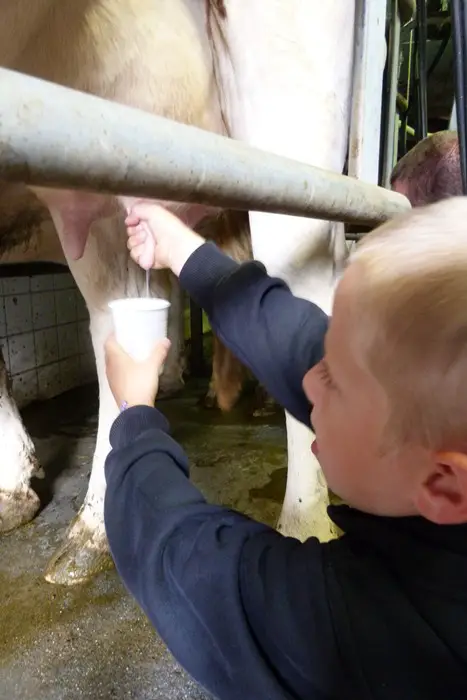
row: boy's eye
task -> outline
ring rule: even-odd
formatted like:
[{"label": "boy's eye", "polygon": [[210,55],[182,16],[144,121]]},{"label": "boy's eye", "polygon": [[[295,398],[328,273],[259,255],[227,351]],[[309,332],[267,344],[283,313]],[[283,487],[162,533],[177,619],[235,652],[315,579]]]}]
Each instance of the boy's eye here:
[{"label": "boy's eye", "polygon": [[329,369],[325,361],[323,360],[322,360],[319,366],[319,375],[321,379],[325,385],[331,387],[333,384],[332,378],[330,374]]}]

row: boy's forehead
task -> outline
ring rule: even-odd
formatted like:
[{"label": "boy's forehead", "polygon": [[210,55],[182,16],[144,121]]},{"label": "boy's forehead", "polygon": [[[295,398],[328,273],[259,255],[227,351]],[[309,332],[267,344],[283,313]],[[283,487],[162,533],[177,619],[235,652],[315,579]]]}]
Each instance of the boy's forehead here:
[{"label": "boy's forehead", "polygon": [[358,293],[358,286],[356,283],[356,272],[350,266],[345,272],[337,286],[334,298],[333,309],[327,334],[325,340],[325,350],[330,359],[342,360],[342,354],[346,354],[346,359],[350,359],[351,350],[354,346],[353,339],[353,335],[356,329],[355,327],[358,322],[358,315],[355,311],[355,303]]},{"label": "boy's forehead", "polygon": [[344,272],[336,287],[333,304],[333,318],[337,311],[340,316],[340,312],[345,309],[349,309],[356,293],[357,267],[354,263],[350,263]]}]

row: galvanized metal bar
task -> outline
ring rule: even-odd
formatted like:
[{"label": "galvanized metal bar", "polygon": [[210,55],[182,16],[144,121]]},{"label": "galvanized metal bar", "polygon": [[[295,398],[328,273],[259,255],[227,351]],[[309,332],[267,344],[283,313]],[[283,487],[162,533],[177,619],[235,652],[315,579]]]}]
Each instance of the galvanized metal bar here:
[{"label": "galvanized metal bar", "polygon": [[416,19],[417,23],[416,32],[416,41],[418,48],[416,64],[417,70],[416,74],[417,78],[417,118],[416,133],[418,140],[422,140],[427,137],[428,127],[427,96],[427,23],[426,0],[417,0],[417,14]]},{"label": "galvanized metal bar", "polygon": [[461,171],[464,194],[467,194],[467,71],[466,67],[467,55],[467,14],[464,0],[452,0],[451,5],[451,28],[453,44],[454,58],[455,92],[456,119],[459,144],[459,150]]},{"label": "galvanized metal bar", "polygon": [[39,186],[68,188],[184,202],[196,202],[234,209],[245,209],[374,225],[410,208],[408,200],[400,194],[251,147],[246,144],[12,71],[0,68],[0,178]]},{"label": "galvanized metal bar", "polygon": [[387,75],[388,91],[385,107],[386,114],[385,119],[386,132],[384,142],[381,184],[385,187],[389,188],[391,174],[397,159],[397,142],[398,126],[396,117],[397,109],[396,105],[400,58],[400,44],[401,22],[399,12],[399,0],[391,0],[391,20],[389,36],[388,58]]},{"label": "galvanized metal bar", "polygon": [[454,97],[453,105],[451,113],[450,122],[449,120],[448,130],[452,130],[456,131],[457,129],[457,110],[456,101]]},{"label": "galvanized metal bar", "polygon": [[380,146],[385,35],[387,0],[357,0],[355,4],[356,19],[355,24],[355,49],[351,123],[350,128],[348,169],[348,175],[377,185],[379,176]]}]

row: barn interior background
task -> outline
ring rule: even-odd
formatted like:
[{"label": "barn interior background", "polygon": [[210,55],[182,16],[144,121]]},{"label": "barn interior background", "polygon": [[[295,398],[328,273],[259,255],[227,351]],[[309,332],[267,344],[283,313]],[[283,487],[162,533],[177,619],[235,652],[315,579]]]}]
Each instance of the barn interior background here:
[{"label": "barn interior background", "polygon": [[[38,444],[40,460],[46,463],[54,483],[53,498],[41,481],[35,485],[49,505],[35,522],[2,540],[2,567],[0,571],[0,698],[42,699],[132,697],[154,699],[154,680],[157,676],[158,697],[204,699],[204,695],[187,680],[124,591],[115,575],[105,575],[77,588],[63,588],[43,582],[44,567],[85,494],[96,435],[96,374],[85,303],[67,268],[54,264],[32,263],[19,265],[0,265],[0,341],[11,378],[14,397],[27,416],[27,425]],[[196,478],[209,497],[218,502],[226,502],[246,513],[274,523],[280,511],[286,475],[284,463],[285,440],[282,413],[254,421],[198,412],[191,397],[176,404],[169,402],[163,407],[170,420],[182,416],[179,437],[188,451]],[[426,8],[426,24],[414,19],[402,27],[399,52],[400,72],[397,88],[400,125],[396,144],[399,158],[427,133],[449,128],[453,110],[454,78],[450,3],[446,0],[428,0],[417,4]],[[186,299],[185,330],[189,360],[187,376],[203,378],[203,388],[209,375],[210,329],[205,317]],[[417,48],[426,36],[425,59],[417,64]],[[393,1],[388,1],[387,36],[389,42]],[[426,93],[426,121],[420,106]],[[386,74],[384,90],[387,96],[390,83]],[[71,390],[71,395],[49,400]]]},{"label": "barn interior background", "polygon": [[[7,367],[12,379],[13,394],[21,408],[34,401],[51,398],[65,391],[96,380],[96,375],[88,325],[88,315],[83,299],[66,267],[53,264],[30,263],[22,265],[0,265],[0,338]],[[400,42],[400,72],[398,86],[398,110],[400,122],[398,145],[399,157],[416,144],[425,133],[449,128],[453,106],[454,87],[450,5],[448,0],[426,0],[426,27],[421,27],[417,18],[402,26]],[[210,350],[210,328],[200,310],[190,306],[187,299],[185,314],[185,334],[190,360],[187,374],[206,375]],[[427,97],[426,126],[422,123],[419,106],[424,89]],[[425,32],[426,36],[425,60],[419,63],[417,49]],[[389,37],[392,4],[388,2],[388,41]],[[386,75],[385,90],[389,89]]]}]

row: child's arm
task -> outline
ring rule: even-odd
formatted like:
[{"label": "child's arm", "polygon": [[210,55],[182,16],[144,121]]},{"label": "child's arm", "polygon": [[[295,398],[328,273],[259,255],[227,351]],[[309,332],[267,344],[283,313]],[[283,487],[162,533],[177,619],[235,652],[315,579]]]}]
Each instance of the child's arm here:
[{"label": "child's arm", "polygon": [[206,312],[214,332],[235,355],[248,367],[269,392],[283,407],[304,424],[309,426],[310,407],[302,388],[302,381],[307,371],[320,361],[324,353],[324,339],[329,319],[321,309],[311,302],[294,297],[284,281],[268,276],[263,265],[255,261],[238,264],[222,253],[211,243],[205,243],[191,254],[181,270],[180,284]]},{"label": "child's arm", "polygon": [[141,204],[134,207],[127,220],[131,256],[143,267],[170,268],[180,279],[181,285],[207,313],[213,330],[224,343],[253,373],[269,392],[289,413],[309,427],[310,406],[302,389],[302,381],[307,371],[320,361],[324,353],[324,338],[329,319],[320,308],[310,302],[294,297],[287,286],[282,280],[268,276],[263,265],[258,262],[251,262],[240,265],[188,228],[174,215],[154,204]]},{"label": "child's arm", "polygon": [[322,545],[314,538],[303,544],[291,538],[285,538],[271,528],[229,509],[207,503],[200,492],[189,480],[187,459],[182,449],[167,433],[168,423],[155,408],[136,406],[121,414],[113,425],[110,436],[112,450],[106,462],[105,524],[112,554],[119,574],[172,653],[193,678],[217,697],[227,699],[266,697],[273,700],[296,697],[328,697],[329,669],[333,669],[333,685],[338,696],[339,680],[344,674],[338,653],[326,592]]}]

